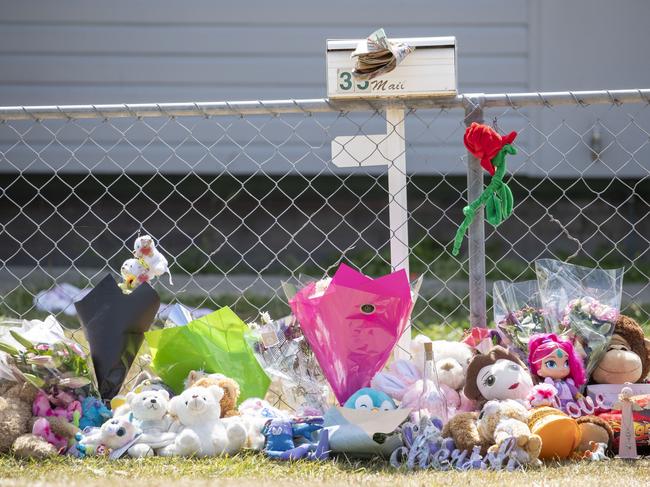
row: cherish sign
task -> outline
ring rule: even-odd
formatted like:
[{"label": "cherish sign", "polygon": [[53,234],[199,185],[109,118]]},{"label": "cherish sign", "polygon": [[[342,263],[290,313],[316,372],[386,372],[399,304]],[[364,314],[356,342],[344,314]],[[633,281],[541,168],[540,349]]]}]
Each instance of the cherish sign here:
[{"label": "cherish sign", "polygon": [[441,424],[439,420],[424,419],[419,426],[409,422],[402,426],[402,434],[404,445],[393,452],[390,459],[390,463],[394,468],[419,469],[432,469],[444,471],[453,470],[460,470],[464,471],[473,469],[490,470],[506,470],[510,471],[523,467],[515,456],[516,438],[509,438],[502,442],[498,449],[483,456],[480,453],[480,446],[475,446],[471,452],[455,448],[452,439],[441,437]]}]

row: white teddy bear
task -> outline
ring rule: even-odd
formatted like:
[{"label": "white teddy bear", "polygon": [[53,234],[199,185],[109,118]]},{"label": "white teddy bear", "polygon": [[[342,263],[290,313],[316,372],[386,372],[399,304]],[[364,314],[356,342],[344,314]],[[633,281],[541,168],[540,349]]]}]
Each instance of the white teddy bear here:
[{"label": "white teddy bear", "polygon": [[166,273],[169,275],[170,284],[172,284],[171,274],[169,270],[167,258],[160,252],[156,249],[153,238],[148,235],[138,237],[134,242],[134,258],[139,259],[145,263],[148,269],[148,273],[150,278],[158,277]]},{"label": "white teddy bear", "polygon": [[169,404],[169,413],[177,417],[181,425],[180,431],[176,437],[174,443],[157,451],[162,456],[169,456],[173,455],[205,457],[226,454],[234,454],[245,446],[247,439],[247,430],[241,423],[233,421],[226,423],[220,419],[220,407],[219,402],[224,393],[222,388],[216,385],[208,387],[191,387],[179,395],[172,398]]},{"label": "white teddy bear", "polygon": [[131,412],[131,421],[143,431],[135,443],[128,451],[129,456],[137,458],[141,457],[152,456],[161,448],[171,445],[176,438],[176,434],[170,430],[173,422],[167,412],[169,401],[169,393],[165,390],[145,390],[138,393],[131,392],[125,397]]},{"label": "white teddy bear", "polygon": [[128,293],[144,282],[150,282],[154,279],[166,273],[169,275],[169,283],[173,284],[167,260],[165,256],[156,248],[152,237],[148,235],[138,237],[135,241],[133,253],[134,258],[127,259],[122,265],[120,270],[123,280],[120,286],[124,292]]}]

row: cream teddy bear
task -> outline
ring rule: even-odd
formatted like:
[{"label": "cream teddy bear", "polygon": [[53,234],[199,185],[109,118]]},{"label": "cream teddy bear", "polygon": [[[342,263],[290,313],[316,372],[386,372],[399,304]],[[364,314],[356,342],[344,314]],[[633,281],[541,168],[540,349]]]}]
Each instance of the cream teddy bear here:
[{"label": "cream teddy bear", "polygon": [[[22,458],[45,459],[59,454],[56,448],[41,437],[31,434],[33,423],[36,418],[32,416],[32,405],[37,392],[36,388],[28,383],[0,382],[0,454],[12,452],[15,456]],[[51,426],[56,429],[55,421],[53,419]],[[64,419],[63,423],[68,423]]]},{"label": "cream teddy bear", "polygon": [[471,348],[465,344],[460,342],[444,341],[432,341],[427,337],[423,335],[418,335],[412,340],[411,347],[411,354],[414,362],[422,375],[424,362],[424,343],[431,342],[432,345],[436,377],[440,384],[443,384],[457,391],[462,390],[465,383],[466,372],[473,355]]},{"label": "cream teddy bear", "polygon": [[133,258],[125,260],[122,265],[120,271],[123,281],[119,286],[123,291],[131,291],[144,282],[148,282],[152,279],[148,269],[141,260]]},{"label": "cream teddy bear", "polygon": [[531,433],[528,424],[528,412],[525,406],[515,400],[508,399],[503,401],[491,400],[484,405],[478,418],[477,428],[481,440],[492,445],[488,451],[496,453],[503,442],[509,438],[516,438],[516,444],[512,453],[515,459],[522,464],[540,464],[539,457],[541,451],[542,443],[540,436]]},{"label": "cream teddy bear", "polygon": [[468,366],[474,355],[470,347],[464,343],[460,342],[438,340],[434,341],[424,335],[419,334],[411,341],[411,351],[412,361],[420,372],[420,377],[424,377],[424,368],[425,359],[424,344],[430,342],[432,346],[434,365],[434,377],[431,379],[436,381],[442,389],[447,400],[453,410],[463,412],[474,411],[476,407],[473,401],[467,398],[463,392]]},{"label": "cream teddy bear", "polygon": [[128,453],[131,457],[140,457],[153,456],[159,449],[172,444],[176,438],[176,434],[170,430],[173,422],[168,413],[169,393],[165,390],[145,390],[139,393],[131,392],[125,397],[131,411],[131,421],[143,431],[134,445],[129,448]]},{"label": "cream teddy bear", "polygon": [[247,429],[240,423],[232,420],[227,423],[220,419],[220,410],[219,403],[224,393],[221,387],[213,385],[209,387],[191,387],[179,395],[172,398],[169,404],[169,413],[178,418],[181,428],[173,444],[158,450],[159,455],[164,456],[178,455],[204,457],[235,453],[244,447],[247,441]]}]

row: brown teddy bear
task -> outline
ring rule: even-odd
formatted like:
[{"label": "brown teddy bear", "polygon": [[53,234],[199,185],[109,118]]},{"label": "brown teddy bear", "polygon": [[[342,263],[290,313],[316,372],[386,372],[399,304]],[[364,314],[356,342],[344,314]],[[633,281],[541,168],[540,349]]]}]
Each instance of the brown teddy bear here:
[{"label": "brown teddy bear", "polygon": [[591,378],[593,382],[603,384],[617,384],[643,382],[650,371],[650,341],[645,339],[643,329],[630,317],[619,315],[608,349],[592,373]]},{"label": "brown teddy bear", "polygon": [[475,445],[481,447],[480,455],[485,455],[492,444],[483,440],[477,429],[477,422],[479,413],[475,412],[461,412],[452,417],[443,427],[442,436],[445,438],[452,438],[457,449],[464,451],[471,452]]},{"label": "brown teddy bear", "polygon": [[[532,387],[532,379],[524,363],[514,354],[499,346],[495,346],[488,353],[475,355],[469,362],[464,389],[465,396],[474,401],[480,407],[490,400],[500,400],[513,399],[524,400]],[[462,451],[471,451],[474,446],[480,446],[482,455],[486,454],[489,447],[493,445],[492,439],[480,435],[477,426],[479,414],[475,412],[463,412],[455,415],[443,428],[443,436],[452,438],[457,448]]]},{"label": "brown teddy bear", "polygon": [[[40,437],[31,434],[34,422],[37,418],[32,416],[32,404],[37,391],[34,387],[26,383],[19,384],[8,382],[0,385],[0,453],[13,452],[16,457],[23,458],[43,459],[48,457],[55,456],[59,453],[55,447]],[[66,437],[73,437],[78,430],[62,418],[47,418],[53,433]]]},{"label": "brown teddy bear", "polygon": [[185,388],[194,387],[209,387],[215,384],[224,390],[224,394],[220,401],[221,413],[221,419],[240,415],[237,409],[237,403],[240,393],[240,388],[238,383],[234,380],[221,374],[208,374],[202,371],[197,371],[191,370],[185,383]]}]

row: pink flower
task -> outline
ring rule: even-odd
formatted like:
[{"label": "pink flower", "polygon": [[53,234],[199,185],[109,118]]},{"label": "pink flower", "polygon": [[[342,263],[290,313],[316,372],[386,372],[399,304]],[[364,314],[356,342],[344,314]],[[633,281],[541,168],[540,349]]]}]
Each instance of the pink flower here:
[{"label": "pink flower", "polygon": [[474,349],[477,346],[483,341],[490,338],[490,334],[489,329],[485,328],[474,327],[470,329],[470,333],[461,341]]},{"label": "pink flower", "polygon": [[585,297],[572,300],[569,302],[565,310],[565,314],[562,322],[564,326],[569,326],[571,319],[570,317],[571,313],[579,313],[587,316],[588,319],[595,319],[605,321],[613,322],[618,318],[619,312],[614,308],[608,305],[602,303],[590,296],[585,296]]},{"label": "pink flower", "polygon": [[486,353],[492,348],[493,344],[490,330],[486,328],[472,327],[470,332],[462,341],[470,347],[475,350],[482,354]]},{"label": "pink flower", "polygon": [[542,383],[533,387],[527,396],[527,400],[531,407],[550,406],[555,406],[556,397],[558,393],[557,389],[553,385],[546,383]]},{"label": "pink flower", "polygon": [[50,350],[50,346],[49,345],[45,343],[40,343],[42,344],[37,344],[35,347],[36,350],[42,351],[46,351]]},{"label": "pink flower", "polygon": [[73,352],[77,355],[83,358],[85,358],[85,353],[82,349],[78,344],[74,342],[70,342],[68,345]]}]

